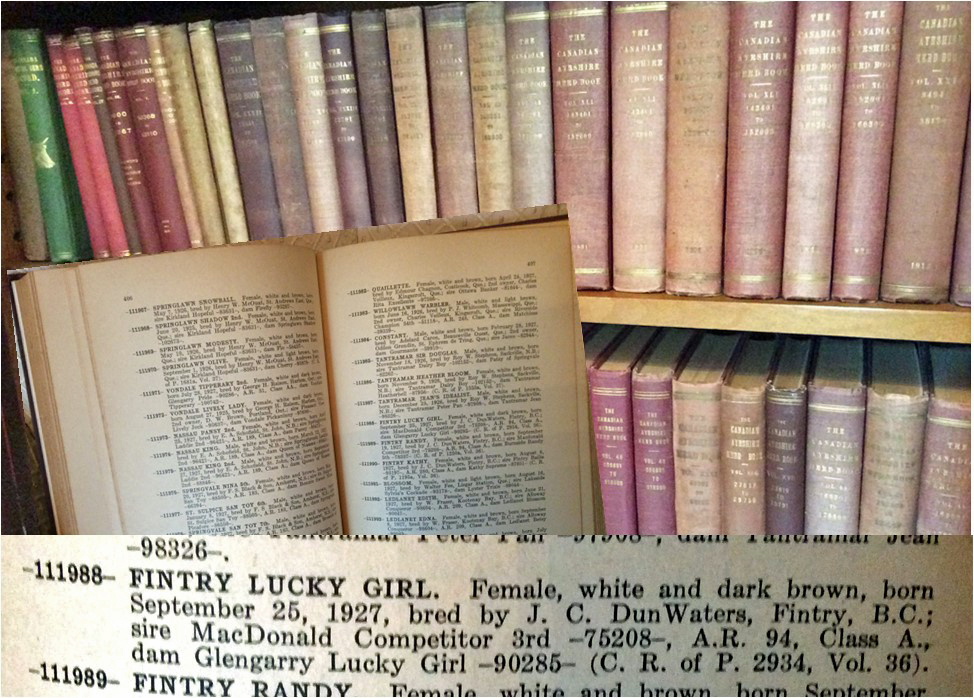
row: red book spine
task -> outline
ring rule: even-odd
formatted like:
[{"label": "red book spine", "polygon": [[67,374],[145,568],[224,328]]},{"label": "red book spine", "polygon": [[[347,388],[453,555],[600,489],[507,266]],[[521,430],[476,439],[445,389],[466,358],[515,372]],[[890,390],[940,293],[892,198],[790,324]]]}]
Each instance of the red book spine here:
[{"label": "red book spine", "polygon": [[903,12],[903,2],[857,2],[850,4],[849,35],[842,124],[832,286],[831,297],[841,300],[869,301],[878,299],[893,139]]},{"label": "red book spine", "polygon": [[96,191],[96,187],[89,163],[81,124],[65,59],[62,37],[53,35],[46,38],[52,73],[58,97],[72,161],[82,202],[82,207],[88,229],[94,258],[110,257],[110,252]]},{"label": "red book spine", "polygon": [[634,375],[632,379],[632,408],[633,442],[638,528],[639,534],[669,535],[677,533],[676,523],[673,439],[672,376],[664,378]]},{"label": "red book spine", "polygon": [[805,477],[806,422],[807,418],[806,393],[804,389],[796,391],[776,390],[768,389],[766,400],[766,451],[765,455],[767,466],[765,487],[766,533],[777,535],[804,534]]},{"label": "red book spine", "polygon": [[970,120],[968,130],[968,141],[961,187],[951,286],[951,301],[958,305],[970,307],[971,303],[971,200],[970,177]]},{"label": "red book spine", "polygon": [[971,441],[970,406],[951,402],[933,397],[930,401],[926,424],[916,527],[916,534],[957,534],[966,535],[971,532]]},{"label": "red book spine", "polygon": [[567,204],[572,221],[572,241],[577,287],[581,289],[608,289],[610,285],[610,242],[609,87],[608,20],[606,3],[564,2],[555,5],[550,15],[550,31],[552,62],[556,201]]},{"label": "red book spine", "polygon": [[722,501],[722,532],[728,534],[763,534],[765,530],[765,431],[764,388],[756,390],[732,388],[726,385],[722,387],[720,412]]},{"label": "red book spine", "polygon": [[674,380],[673,393],[674,446],[676,495],[675,500],[677,530],[678,534],[722,534],[720,452],[721,404],[719,383],[709,384],[683,384]]},{"label": "red book spine", "polygon": [[633,428],[630,389],[631,371],[607,371],[592,369],[589,373],[592,415],[599,468],[606,534],[636,534],[638,530],[633,450]]},{"label": "red book spine", "polygon": [[611,16],[612,66],[612,219],[613,287],[619,291],[658,292],[664,289],[665,230],[666,93],[668,16],[666,2],[613,3]]},{"label": "red book spine", "polygon": [[729,296],[771,298],[780,294],[785,215],[795,13],[795,2],[732,3],[729,70],[727,177],[724,264],[724,293]]}]

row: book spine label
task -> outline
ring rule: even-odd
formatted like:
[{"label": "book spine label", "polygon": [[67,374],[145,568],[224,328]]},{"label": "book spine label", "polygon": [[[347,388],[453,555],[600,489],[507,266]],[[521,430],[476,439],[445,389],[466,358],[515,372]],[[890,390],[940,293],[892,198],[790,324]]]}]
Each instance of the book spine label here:
[{"label": "book spine label", "polygon": [[612,113],[612,230],[613,288],[624,291],[655,292],[664,290],[666,108],[667,6],[665,2],[613,3],[611,19]]},{"label": "book spine label", "polygon": [[513,208],[541,206],[555,203],[549,17],[546,2],[506,2],[505,12],[509,103],[509,125],[511,140],[513,179]]},{"label": "book spine label", "polygon": [[323,57],[327,96],[342,202],[343,225],[347,228],[367,227],[372,225],[367,172],[350,24],[348,13],[332,17],[320,17],[320,39]]},{"label": "book spine label", "polygon": [[361,113],[373,218],[374,223],[379,225],[401,223],[405,218],[395,113],[386,34],[385,16],[382,10],[352,13],[354,58],[361,105]]},{"label": "book spine label", "polygon": [[232,142],[212,23],[206,20],[189,24],[189,41],[206,129],[206,133],[226,229],[227,240],[232,243],[249,241],[248,229]]},{"label": "book spine label", "polygon": [[971,4],[964,2],[936,2],[932,3],[907,3],[904,12],[902,49],[890,183],[889,206],[881,286],[881,299],[891,301],[940,302],[947,300],[970,94],[970,30]]},{"label": "book spine label", "polygon": [[425,15],[431,103],[434,137],[438,203],[440,215],[446,217],[478,212],[477,176],[469,63],[467,47],[467,25],[464,4],[449,4],[428,8]]},{"label": "book spine label", "polygon": [[416,7],[387,10],[386,14],[391,72],[406,218],[411,221],[437,218],[436,179],[435,181],[423,28],[421,9]]},{"label": "book spine label", "polygon": [[731,388],[725,385],[722,389],[720,413],[723,533],[730,534],[765,534],[765,390],[745,390]]},{"label": "book spine label", "polygon": [[724,258],[724,293],[728,296],[774,298],[780,294],[784,235],[795,15],[795,2],[772,2],[768,3],[733,3],[731,7],[729,77],[726,219]]},{"label": "book spine label", "polygon": [[925,429],[923,459],[917,510],[916,534],[949,534],[968,535],[971,529],[971,441],[970,406],[955,404],[933,397],[930,402]]},{"label": "book spine label", "polygon": [[245,21],[215,23],[214,28],[219,55],[232,138],[240,177],[244,206],[251,239],[277,238],[283,235],[281,217],[277,202],[268,137],[260,94],[249,22]]},{"label": "book spine label", "polygon": [[608,3],[563,2],[556,5],[550,16],[553,87],[553,112],[555,156],[556,200],[568,205],[572,221],[572,242],[577,288],[607,290],[610,285],[610,248],[609,82]]},{"label": "book spine label", "polygon": [[589,378],[594,434],[599,467],[602,498],[605,520],[606,534],[637,534],[638,528],[633,451],[633,429],[630,387],[631,375],[629,371],[604,371],[592,369]]},{"label": "book spine label", "polygon": [[341,195],[335,149],[331,131],[331,122],[317,16],[312,14],[283,18],[287,57],[286,63],[289,73],[301,155],[314,232],[338,230],[344,227]]},{"label": "book spine label", "polygon": [[782,291],[785,298],[823,300],[830,295],[839,157],[849,4],[844,2],[808,2],[797,5],[795,55],[790,138]]},{"label": "book spine label", "polygon": [[498,2],[467,3],[466,8],[476,159],[479,211],[484,212],[513,209],[513,170],[509,123],[509,103],[506,58],[506,38],[503,4]]},{"label": "book spine label", "polygon": [[858,530],[866,398],[865,389],[846,390],[810,385],[808,393],[806,468],[805,534],[856,534]]},{"label": "book spine label", "polygon": [[804,533],[806,421],[807,415],[806,391],[790,391],[769,389],[766,398],[766,462],[767,466],[765,488],[766,533],[778,535],[800,534]]},{"label": "book spine label", "polygon": [[725,161],[727,129],[729,7],[727,3],[678,3],[669,10],[669,49],[667,83],[666,194],[666,292],[675,294],[713,295],[721,292],[722,251],[724,219]]},{"label": "book spine label", "polygon": [[279,207],[284,235],[291,236],[310,233],[314,229],[304,166],[299,128],[291,85],[282,18],[251,19],[251,29],[260,95],[262,101]]},{"label": "book spine label", "polygon": [[968,141],[964,161],[964,169],[961,183],[960,200],[957,223],[952,277],[951,278],[951,301],[958,305],[970,307],[971,303],[971,200],[970,177],[970,119],[968,125]]},{"label": "book spine label", "polygon": [[673,432],[676,490],[675,503],[677,534],[716,534],[722,532],[720,452],[721,422],[721,384],[684,384],[674,380],[673,389]]},{"label": "book spine label", "polygon": [[840,300],[866,301],[878,299],[894,128],[903,10],[903,2],[857,2],[850,4],[848,49],[843,108],[832,286],[831,297]]},{"label": "book spine label", "polygon": [[145,179],[132,112],[125,89],[125,80],[119,60],[113,34],[110,30],[93,34],[91,46],[99,75],[109,122],[109,132],[104,134],[105,144],[114,141],[121,171],[130,202],[143,252],[153,254],[163,249],[156,223],[156,216],[149,187]]},{"label": "book spine label", "polygon": [[133,118],[138,147],[153,203],[157,228],[163,248],[167,250],[184,249],[190,238],[171,158],[166,128],[163,122],[164,111],[161,107],[145,29],[141,26],[116,32],[116,43],[120,65],[125,78],[126,91]]},{"label": "book spine label", "polygon": [[672,376],[663,379],[633,375],[632,384],[632,409],[633,443],[638,529],[639,534],[667,535],[676,533],[673,433]]}]

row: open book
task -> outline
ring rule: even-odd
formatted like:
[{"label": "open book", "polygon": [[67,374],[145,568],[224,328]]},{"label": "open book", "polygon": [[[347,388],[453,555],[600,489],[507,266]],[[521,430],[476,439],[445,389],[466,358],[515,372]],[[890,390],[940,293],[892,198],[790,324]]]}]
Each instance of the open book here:
[{"label": "open book", "polygon": [[592,533],[595,519],[584,365],[567,219],[562,206],[537,209],[388,226],[40,270],[15,281],[15,303],[59,532],[88,533],[357,533],[467,532]]}]

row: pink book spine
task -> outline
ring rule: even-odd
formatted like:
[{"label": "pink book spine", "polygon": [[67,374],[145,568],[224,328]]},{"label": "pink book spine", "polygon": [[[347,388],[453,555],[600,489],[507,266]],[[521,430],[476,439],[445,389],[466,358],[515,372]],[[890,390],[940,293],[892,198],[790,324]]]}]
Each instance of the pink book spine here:
[{"label": "pink book spine", "polygon": [[769,389],[766,400],[766,461],[767,467],[765,485],[766,533],[777,535],[804,534],[805,475],[806,423],[807,417],[806,390],[790,391]]},{"label": "pink book spine", "polygon": [[639,534],[667,535],[676,533],[675,493],[673,439],[672,375],[662,378],[634,374],[632,380],[632,409],[633,441],[638,529]]},{"label": "pink book spine", "polygon": [[930,402],[925,431],[923,461],[921,473],[916,528],[916,534],[969,534],[971,530],[971,449],[970,406],[952,403],[933,397]]},{"label": "pink book spine", "polygon": [[971,217],[970,162],[970,119],[968,129],[968,146],[965,155],[965,161],[961,187],[951,286],[951,301],[958,305],[970,307],[971,303]]},{"label": "pink book spine", "polygon": [[807,435],[806,468],[805,534],[858,534],[858,528],[865,418],[866,394],[864,387],[848,390],[813,385],[809,386]]},{"label": "pink book spine", "polygon": [[721,384],[683,384],[674,380],[673,397],[675,484],[676,492],[675,501],[677,534],[720,534],[721,528],[720,421],[721,403],[720,396]]},{"label": "pink book spine", "polygon": [[722,389],[720,412],[721,436],[721,477],[723,484],[722,510],[723,514],[723,534],[763,534],[765,530],[765,422],[764,403],[765,389],[754,390],[736,389],[725,385]]},{"label": "pink book spine", "polygon": [[591,403],[606,530],[606,534],[634,534],[638,533],[636,494],[634,474],[633,445],[633,429],[629,371],[602,371],[594,368],[589,371]]}]

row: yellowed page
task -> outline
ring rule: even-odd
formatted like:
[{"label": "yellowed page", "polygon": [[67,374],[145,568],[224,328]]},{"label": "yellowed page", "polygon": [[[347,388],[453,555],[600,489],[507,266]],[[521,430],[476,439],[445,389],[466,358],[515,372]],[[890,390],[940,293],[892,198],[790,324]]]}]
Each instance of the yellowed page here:
[{"label": "yellowed page", "polygon": [[590,501],[584,506],[579,439],[579,393],[577,387],[577,325],[567,220],[553,223],[372,242],[327,250],[321,255],[329,332],[329,361],[334,388],[347,524],[351,533],[460,532],[577,533],[583,531],[583,518],[591,520]]}]

